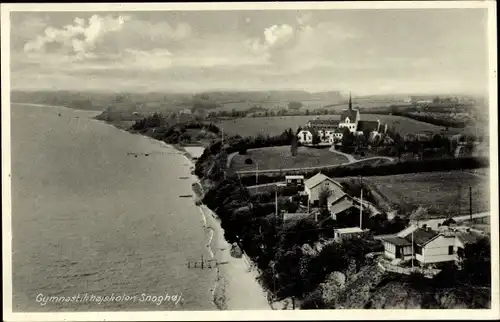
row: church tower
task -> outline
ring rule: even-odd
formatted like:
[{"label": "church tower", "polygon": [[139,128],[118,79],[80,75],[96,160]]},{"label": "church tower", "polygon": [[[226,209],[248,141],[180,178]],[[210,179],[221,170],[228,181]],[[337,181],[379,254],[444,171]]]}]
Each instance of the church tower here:
[{"label": "church tower", "polygon": [[351,92],[349,92],[349,97],[348,110],[351,111],[352,111],[352,105]]}]

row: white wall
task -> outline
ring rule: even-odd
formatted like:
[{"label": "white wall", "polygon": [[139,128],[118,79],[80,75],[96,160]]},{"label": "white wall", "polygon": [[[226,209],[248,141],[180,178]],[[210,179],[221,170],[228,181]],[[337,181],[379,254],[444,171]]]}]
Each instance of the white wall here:
[{"label": "white wall", "polygon": [[[423,247],[422,251],[422,255],[417,255],[417,260],[424,264],[443,262],[455,260],[456,256],[455,251],[455,237],[450,237],[440,236],[428,244]],[[452,246],[454,250],[453,254],[449,255],[448,252],[449,246]]]},{"label": "white wall", "polygon": [[326,180],[321,183],[315,187],[311,189],[305,188],[306,193],[309,197],[310,202],[313,203],[314,201],[319,200],[319,196],[322,190],[325,189],[330,190],[333,194],[337,195],[341,193],[343,189],[336,184],[328,180]]},{"label": "white wall", "polygon": [[[384,248],[384,256],[390,259],[395,259],[396,257],[396,246],[393,244],[387,242],[383,242]],[[412,247],[410,246],[400,247],[400,252],[404,254],[404,256],[403,260],[408,260],[412,258]]]},{"label": "white wall", "polygon": [[[298,135],[299,142],[304,143],[308,143],[312,142],[312,133],[309,131],[303,130],[299,132]],[[305,141],[304,139],[304,133],[306,137]]]}]

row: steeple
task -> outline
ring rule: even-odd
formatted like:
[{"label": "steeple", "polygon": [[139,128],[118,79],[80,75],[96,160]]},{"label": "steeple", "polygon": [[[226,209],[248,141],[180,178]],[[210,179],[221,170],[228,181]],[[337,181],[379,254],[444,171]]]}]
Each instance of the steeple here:
[{"label": "steeple", "polygon": [[348,108],[350,112],[352,109],[352,105],[351,92],[349,92],[349,99]]}]

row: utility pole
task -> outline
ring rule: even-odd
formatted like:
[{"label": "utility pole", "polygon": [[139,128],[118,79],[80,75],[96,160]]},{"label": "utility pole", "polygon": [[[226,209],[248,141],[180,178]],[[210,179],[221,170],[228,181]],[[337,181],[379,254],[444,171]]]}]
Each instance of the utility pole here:
[{"label": "utility pole", "polygon": [[470,218],[472,221],[472,189],[470,185],[469,186],[469,210]]},{"label": "utility pole", "polygon": [[278,219],[278,196],[277,198],[278,192],[278,187],[277,185],[275,192],[275,207],[276,215],[276,219]]},{"label": "utility pole", "polygon": [[[258,185],[258,163],[256,163],[256,185]],[[258,187],[257,188],[258,190]]]},{"label": "utility pole", "polygon": [[221,148],[223,148],[224,144],[224,131],[222,127],[221,131],[222,135],[222,141]]},{"label": "utility pole", "polygon": [[361,196],[360,211],[360,229],[362,229],[362,216],[363,200],[363,188],[361,188]]},{"label": "utility pole", "polygon": [[414,248],[414,230],[412,230],[412,235],[411,233],[412,239],[412,243],[411,241],[412,247],[412,256],[411,260],[412,268],[414,267],[414,255],[415,257]]},{"label": "utility pole", "polygon": [[460,217],[461,213],[461,185],[459,185],[458,188],[458,214]]}]

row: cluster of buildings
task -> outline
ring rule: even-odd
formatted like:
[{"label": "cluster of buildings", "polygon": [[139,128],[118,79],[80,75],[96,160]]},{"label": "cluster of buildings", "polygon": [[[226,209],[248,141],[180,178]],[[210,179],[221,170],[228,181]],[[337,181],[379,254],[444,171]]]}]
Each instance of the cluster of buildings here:
[{"label": "cluster of buildings", "polygon": [[[384,250],[382,256],[393,264],[398,265],[410,262],[420,267],[427,267],[448,262],[454,262],[460,265],[466,245],[472,243],[485,236],[483,232],[475,230],[465,226],[443,225],[447,218],[429,220],[413,219],[408,227],[396,234],[375,237],[382,242]],[[352,216],[359,216],[359,226],[334,229],[334,241],[340,241],[357,236],[367,236],[369,230],[363,229],[362,218],[363,211],[369,210],[371,215],[379,213],[372,204],[360,198],[351,196],[344,192],[343,186],[338,182],[321,173],[317,174],[306,180],[301,176],[286,176],[286,186],[300,186],[304,188],[302,194],[307,196],[308,204],[317,207],[323,191],[328,191],[327,206],[330,216],[334,220],[339,216],[347,212]],[[283,218],[285,222],[317,216],[318,212],[311,211],[305,212],[284,214]]]},{"label": "cluster of buildings", "polygon": [[298,134],[299,142],[304,145],[313,145],[313,137],[316,135],[319,139],[319,144],[324,145],[331,145],[341,141],[346,128],[355,135],[363,135],[367,130],[370,134],[370,137],[374,137],[378,135],[383,134],[387,131],[388,124],[381,124],[380,120],[372,121],[361,120],[360,111],[352,108],[352,100],[350,95],[348,109],[342,112],[340,120],[331,119],[325,120],[315,119],[317,120],[310,120],[307,124]]},{"label": "cluster of buildings", "polygon": [[[362,229],[362,213],[363,209],[370,209],[375,208],[371,204],[358,198],[348,195],[344,190],[343,185],[320,172],[305,181],[303,176],[286,176],[286,185],[291,186],[302,186],[304,189],[302,194],[307,196],[307,202],[308,206],[317,207],[319,203],[322,193],[327,192],[328,196],[326,200],[330,218],[335,220],[339,216],[348,213],[359,213],[359,226],[335,229],[334,234],[335,240],[340,241],[367,233],[367,229]],[[308,211],[309,212],[299,213],[287,213],[283,215],[283,220],[287,222],[315,216],[317,217],[318,211]]]}]

